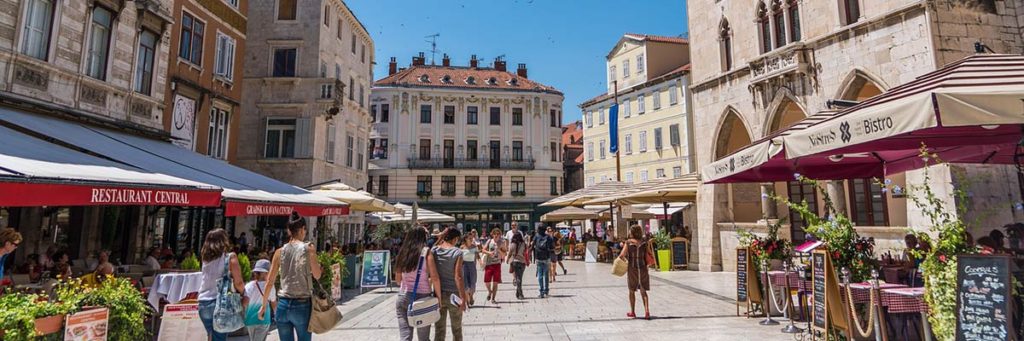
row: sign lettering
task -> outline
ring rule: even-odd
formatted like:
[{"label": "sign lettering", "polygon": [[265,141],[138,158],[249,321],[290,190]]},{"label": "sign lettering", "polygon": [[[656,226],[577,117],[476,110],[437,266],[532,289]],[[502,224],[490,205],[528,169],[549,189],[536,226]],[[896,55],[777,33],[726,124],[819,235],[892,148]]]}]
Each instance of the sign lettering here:
[{"label": "sign lettering", "polygon": [[174,206],[179,205],[190,205],[189,193],[155,190],[126,189],[106,188],[95,188],[91,190],[90,204],[149,204],[170,205]]},{"label": "sign lettering", "polygon": [[957,284],[957,317],[956,340],[1017,340],[1013,324],[1012,297],[1010,275],[1010,258],[1005,256],[958,255]]}]

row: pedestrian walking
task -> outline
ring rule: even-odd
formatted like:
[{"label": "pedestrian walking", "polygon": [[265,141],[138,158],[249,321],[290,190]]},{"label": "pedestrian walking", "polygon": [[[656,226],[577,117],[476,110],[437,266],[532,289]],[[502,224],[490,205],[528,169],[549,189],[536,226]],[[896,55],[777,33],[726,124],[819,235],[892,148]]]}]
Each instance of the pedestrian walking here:
[{"label": "pedestrian walking", "polygon": [[293,211],[287,224],[290,239],[285,245],[278,249],[274,253],[268,278],[268,288],[264,295],[261,309],[258,316],[262,318],[268,306],[269,296],[265,294],[274,290],[274,284],[280,274],[280,280],[281,290],[277,292],[277,299],[278,303],[275,320],[280,340],[285,341],[311,341],[311,334],[308,330],[312,307],[311,302],[311,281],[321,278],[322,270],[317,258],[315,245],[304,241],[307,234],[306,220]]},{"label": "pedestrian walking", "polygon": [[484,279],[485,285],[488,291],[488,295],[487,300],[493,304],[497,304],[496,298],[498,285],[501,283],[501,271],[502,255],[507,251],[502,242],[500,228],[493,228],[490,233],[491,237],[484,245],[480,252],[484,254],[483,260],[484,264]]},{"label": "pedestrian walking", "polygon": [[514,276],[513,280],[516,288],[516,298],[521,300],[525,299],[522,289],[523,281],[523,274],[528,264],[525,257],[527,246],[522,234],[517,231],[511,238],[509,251],[506,257],[506,261],[510,266],[511,271]]},{"label": "pedestrian walking", "polygon": [[550,271],[551,281],[556,282],[558,266],[563,270],[563,274],[567,274],[567,271],[562,263],[563,256],[563,247],[565,239],[561,233],[550,228],[549,227],[548,233],[552,238],[554,242],[554,254],[552,255]]},{"label": "pedestrian walking", "polygon": [[[395,281],[400,283],[399,294],[396,304],[396,312],[400,334],[400,341],[413,341],[413,327],[408,324],[408,311],[414,292],[417,297],[426,297],[434,293],[438,300],[438,307],[442,306],[441,297],[440,282],[432,253],[426,253],[426,258],[421,267],[419,261],[421,256],[428,249],[427,244],[428,234],[426,228],[413,228],[406,233],[403,242],[395,260]],[[419,328],[414,329],[418,341],[430,341],[430,325]]]},{"label": "pedestrian walking", "polygon": [[[534,258],[537,268],[537,275],[539,286],[539,297],[544,298],[548,296],[549,290],[550,260],[554,251],[554,243],[551,237],[542,229],[538,229],[536,237],[533,240],[533,252]],[[554,229],[548,227],[549,232]]]},{"label": "pedestrian walking", "polygon": [[475,305],[475,294],[477,282],[477,264],[479,261],[479,247],[477,243],[477,234],[475,230],[470,230],[465,237],[461,246],[463,253],[463,276],[465,283],[465,289],[469,306]]},{"label": "pedestrian walking", "polygon": [[[271,311],[276,310],[276,292],[266,292],[266,282],[268,273],[270,269],[270,261],[265,259],[261,259],[257,261],[252,270],[252,280],[245,285],[245,296],[249,298],[249,303],[246,308],[245,324],[248,332],[250,341],[264,341],[268,334],[270,325]],[[265,292],[268,297],[272,309],[265,311],[263,318],[259,318],[259,311],[261,307],[261,300]]]},{"label": "pedestrian walking", "polygon": [[439,237],[439,245],[434,247],[431,251],[440,283],[441,293],[440,319],[435,324],[435,341],[445,341],[447,316],[450,316],[450,325],[454,341],[462,341],[462,315],[467,307],[464,287],[462,250],[458,247],[458,242],[461,237],[461,232],[457,229],[449,229]]},{"label": "pedestrian walking", "polygon": [[[232,248],[229,235],[224,229],[217,228],[207,233],[201,251],[202,264],[201,269],[202,275],[198,298],[199,317],[212,341],[223,341],[227,340],[227,334],[216,332],[213,325],[214,314],[217,298],[220,293],[219,286],[223,278],[229,277],[236,292],[243,293],[245,289],[241,269],[236,255],[231,252]],[[224,273],[229,270],[229,274]]]},{"label": "pedestrian walking", "polygon": [[642,228],[638,225],[632,225],[629,229],[629,237],[625,242],[619,257],[627,261],[627,279],[629,292],[630,310],[626,317],[635,318],[635,302],[636,304],[635,292],[639,289],[641,294],[645,311],[645,319],[650,319],[648,296],[647,292],[650,290],[650,283],[646,258],[648,254],[654,255],[650,240],[645,240]]}]

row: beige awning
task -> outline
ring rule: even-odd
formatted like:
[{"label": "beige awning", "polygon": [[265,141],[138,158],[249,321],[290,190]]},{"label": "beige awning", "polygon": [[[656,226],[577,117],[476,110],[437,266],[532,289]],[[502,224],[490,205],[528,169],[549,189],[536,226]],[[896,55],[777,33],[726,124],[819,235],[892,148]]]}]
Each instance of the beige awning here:
[{"label": "beige awning", "polygon": [[396,202],[395,206],[398,212],[394,213],[377,213],[371,214],[384,222],[412,222],[414,213],[418,223],[432,223],[455,222],[455,218],[444,214],[432,211],[419,207],[414,210],[412,206]]},{"label": "beige awning", "polygon": [[585,202],[597,198],[606,196],[629,189],[635,185],[614,181],[606,181],[557,197],[539,205],[542,206],[583,206]]},{"label": "beige awning", "polygon": [[667,179],[659,179],[650,181],[632,186],[632,189],[592,199],[584,203],[590,205],[615,203],[620,204],[646,204],[670,202],[695,202],[698,189],[700,185],[700,177],[694,173],[677,178]]},{"label": "beige awning", "polygon": [[598,215],[597,212],[587,209],[569,206],[551,212],[546,214],[542,215],[541,220],[543,222],[557,222],[569,220],[582,220],[597,219]]},{"label": "beige awning", "polygon": [[383,200],[377,198],[371,194],[365,191],[359,190],[340,182],[333,183],[317,186],[311,192],[334,199],[348,204],[351,211],[378,212],[395,212],[396,208],[392,205]]}]

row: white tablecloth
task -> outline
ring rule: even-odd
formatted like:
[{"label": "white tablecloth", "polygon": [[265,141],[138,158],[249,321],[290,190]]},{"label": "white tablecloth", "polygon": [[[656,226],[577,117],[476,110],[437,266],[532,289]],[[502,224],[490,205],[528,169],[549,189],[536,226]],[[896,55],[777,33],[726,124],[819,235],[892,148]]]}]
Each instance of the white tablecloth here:
[{"label": "white tablecloth", "polygon": [[167,273],[157,275],[149,292],[148,301],[153,307],[159,309],[160,298],[163,298],[172,304],[177,303],[184,299],[187,295],[194,292],[198,292],[201,286],[202,276],[202,272],[195,272],[191,273]]}]

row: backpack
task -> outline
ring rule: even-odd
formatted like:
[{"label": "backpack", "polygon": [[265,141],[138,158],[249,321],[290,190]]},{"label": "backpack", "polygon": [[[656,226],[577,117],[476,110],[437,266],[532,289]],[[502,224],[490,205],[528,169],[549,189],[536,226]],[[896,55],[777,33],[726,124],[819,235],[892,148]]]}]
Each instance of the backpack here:
[{"label": "backpack", "polygon": [[547,236],[543,236],[535,239],[534,246],[534,250],[536,257],[537,261],[545,260],[549,260],[552,247],[551,246],[551,238]]}]

